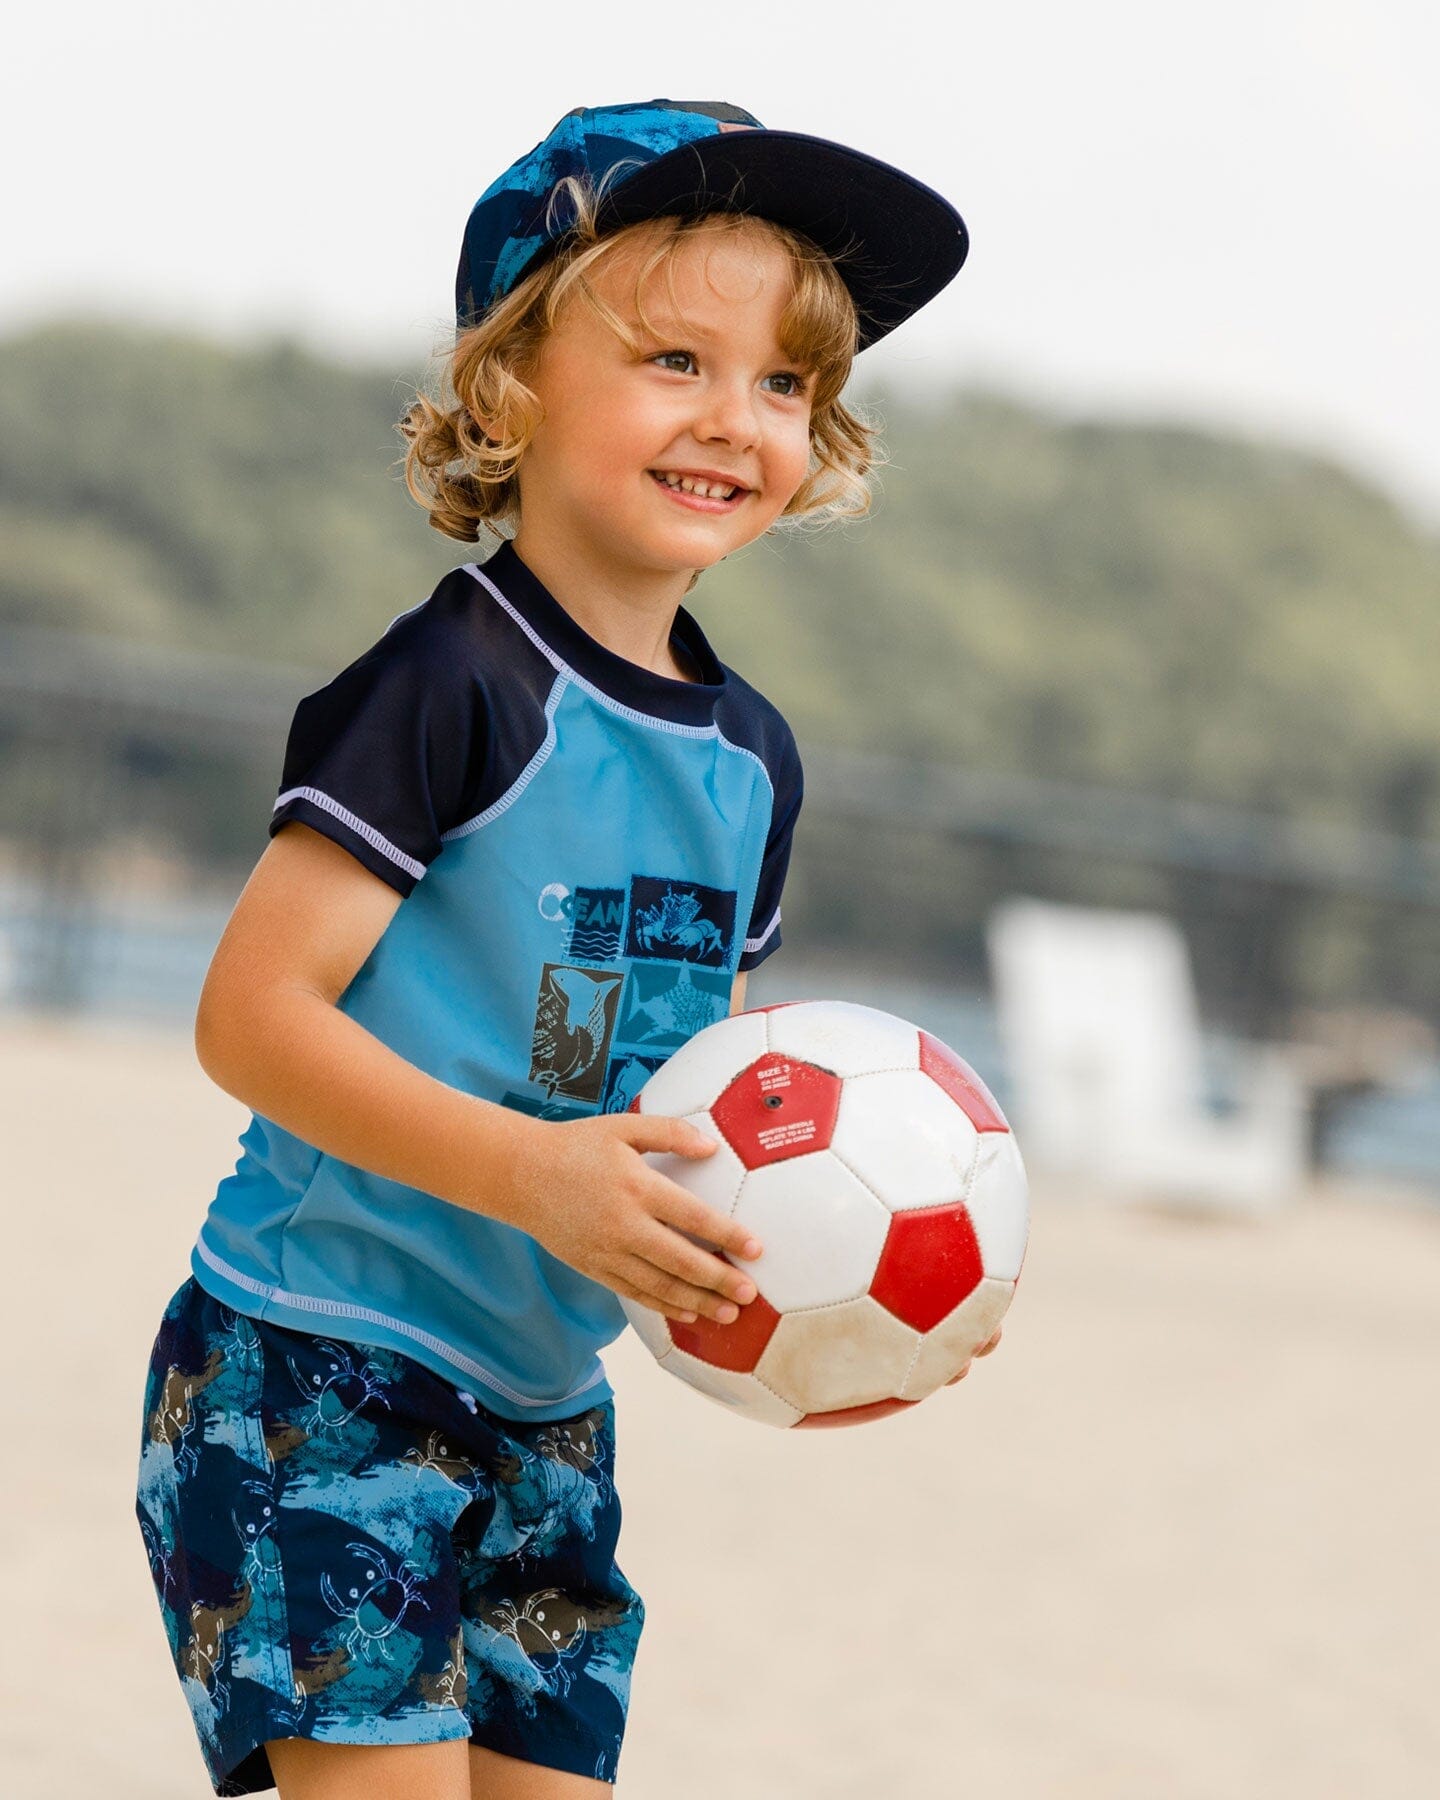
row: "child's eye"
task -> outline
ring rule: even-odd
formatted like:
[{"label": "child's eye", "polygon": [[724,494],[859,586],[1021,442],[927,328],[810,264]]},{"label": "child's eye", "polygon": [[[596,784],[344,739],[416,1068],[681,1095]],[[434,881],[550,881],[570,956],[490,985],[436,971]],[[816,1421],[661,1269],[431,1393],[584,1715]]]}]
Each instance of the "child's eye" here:
[{"label": "child's eye", "polygon": [[662,364],[673,358],[687,359],[692,362],[695,360],[692,352],[678,350],[664,352],[650,358],[651,361]]},{"label": "child's eye", "polygon": [[783,370],[776,371],[775,375],[767,378],[788,381],[793,384],[784,397],[799,397],[807,391],[807,383],[804,377],[793,371]]}]

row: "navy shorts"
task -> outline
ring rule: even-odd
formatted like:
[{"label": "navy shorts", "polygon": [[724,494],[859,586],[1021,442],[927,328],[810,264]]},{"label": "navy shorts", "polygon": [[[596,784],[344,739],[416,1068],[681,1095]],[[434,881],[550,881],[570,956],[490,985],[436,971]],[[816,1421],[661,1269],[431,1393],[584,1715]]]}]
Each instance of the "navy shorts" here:
[{"label": "navy shorts", "polygon": [[171,1650],[216,1794],[243,1795],[275,1786],[264,1741],[286,1736],[352,1744],[416,1744],[463,1737],[508,1756],[614,1783],[644,1605],[613,1560],[621,1518],[614,1482],[614,1400],[562,1421],[528,1425],[501,1418],[415,1360],[381,1347],[331,1340],[252,1319],[219,1302],[190,1277],[170,1300],[151,1354],[144,1400],[136,1509]]}]

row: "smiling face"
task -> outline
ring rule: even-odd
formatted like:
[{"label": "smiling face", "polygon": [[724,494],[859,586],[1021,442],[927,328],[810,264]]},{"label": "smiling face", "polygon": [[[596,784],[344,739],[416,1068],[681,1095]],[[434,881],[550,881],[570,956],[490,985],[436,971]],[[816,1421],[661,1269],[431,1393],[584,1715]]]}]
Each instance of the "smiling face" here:
[{"label": "smiling face", "polygon": [[[629,325],[639,341],[632,349],[578,293],[571,292],[527,382],[545,411],[519,466],[521,524],[514,541],[523,557],[527,543],[564,541],[575,547],[591,569],[621,583],[676,578],[678,593],[692,574],[763,534],[780,515],[807,475],[810,456],[810,374],[785,354],[778,337],[794,279],[785,250],[761,232],[743,227],[736,232],[699,231],[679,239],[668,284],[662,267],[651,270],[635,293],[645,245],[624,243],[590,275],[597,297]],[[678,478],[738,486],[730,498],[704,497],[676,486]]]}]

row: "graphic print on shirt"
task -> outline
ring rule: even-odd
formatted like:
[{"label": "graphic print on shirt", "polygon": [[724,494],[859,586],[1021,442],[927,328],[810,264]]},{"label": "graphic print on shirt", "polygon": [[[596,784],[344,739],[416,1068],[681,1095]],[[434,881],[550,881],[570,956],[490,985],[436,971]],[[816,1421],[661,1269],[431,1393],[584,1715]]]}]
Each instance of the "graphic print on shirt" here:
[{"label": "graphic print on shirt", "polygon": [[728,964],[734,931],[736,893],[677,878],[659,878],[636,874],[631,876],[628,927],[624,956],[686,962],[721,969]]},{"label": "graphic print on shirt", "polygon": [[627,1111],[649,1078],[669,1057],[658,1055],[643,1055],[624,1050],[616,1050],[612,1054],[607,1071],[604,1098],[601,1109],[604,1113],[622,1113]]},{"label": "graphic print on shirt", "polygon": [[732,978],[728,971],[711,972],[682,963],[637,964],[633,965],[624,992],[616,1034],[617,1043],[661,1052],[666,1058],[697,1032],[728,1015]]},{"label": "graphic print on shirt", "polygon": [[590,1102],[599,1101],[623,977],[622,971],[589,969],[546,961],[543,967],[535,1013],[529,1079],[540,1084],[551,1099],[559,1094]]},{"label": "graphic print on shirt", "polygon": [[570,923],[567,953],[572,959],[590,962],[609,962],[621,957],[625,914],[625,892],[623,888],[576,886],[567,906]]},{"label": "graphic print on shirt", "polygon": [[584,1106],[568,1105],[509,1090],[501,1096],[500,1104],[535,1118],[554,1121],[585,1118],[593,1115],[593,1110]]}]

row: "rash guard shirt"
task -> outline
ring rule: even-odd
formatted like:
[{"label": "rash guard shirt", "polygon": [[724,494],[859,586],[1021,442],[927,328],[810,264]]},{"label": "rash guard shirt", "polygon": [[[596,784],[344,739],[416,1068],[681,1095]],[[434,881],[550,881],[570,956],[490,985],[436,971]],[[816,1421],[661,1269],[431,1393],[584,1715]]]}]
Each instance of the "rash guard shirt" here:
[{"label": "rash guard shirt", "polygon": [[[295,708],[269,835],[296,820],[335,841],[403,897],[389,925],[338,1002],[339,1009],[424,1072],[458,1089],[548,1120],[624,1111],[651,1073],[696,1031],[727,1015],[735,972],[754,968],[780,944],[780,902],[803,785],[794,735],[776,707],[718,659],[694,617],[678,608],[671,647],[702,679],[671,679],[624,659],[589,636],[505,540],[486,562],[450,570],[425,602],[394,619],[373,647]],[[190,1259],[198,1284],[238,1312],[336,1340],[383,1345],[417,1359],[506,1418],[538,1422],[569,1416],[612,1395],[598,1351],[628,1323],[615,1293],[547,1252],[530,1233],[344,1162],[256,1114],[240,1139],[240,1157],[211,1202]]]}]

